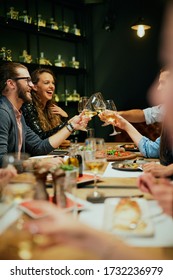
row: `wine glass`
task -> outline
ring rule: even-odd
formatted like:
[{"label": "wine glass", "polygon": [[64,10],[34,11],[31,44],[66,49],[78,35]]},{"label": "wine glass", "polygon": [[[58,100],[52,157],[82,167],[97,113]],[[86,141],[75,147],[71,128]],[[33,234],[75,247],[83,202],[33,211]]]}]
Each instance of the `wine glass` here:
[{"label": "wine glass", "polygon": [[87,199],[88,201],[95,202],[100,202],[100,200],[104,195],[102,192],[98,191],[97,180],[97,174],[104,166],[106,162],[105,143],[103,138],[87,138],[85,141],[85,150],[84,154],[85,164],[87,168],[93,172],[94,176],[94,190],[90,193],[88,194]]},{"label": "wine glass", "polygon": [[[96,92],[98,93],[94,93],[93,96],[92,94],[88,101],[85,107],[86,110],[87,108],[90,109],[90,107],[96,111],[97,113],[101,113],[102,112],[106,109],[106,105],[103,97],[101,93],[102,92]],[[95,114],[96,116],[96,113]]]},{"label": "wine glass", "polygon": [[81,97],[78,103],[78,112],[81,113],[83,112],[81,111],[83,111],[85,106],[89,99],[88,97],[84,96],[82,97]]},{"label": "wine glass", "polygon": [[[113,100],[107,100],[105,101],[106,107],[106,109],[113,111],[117,111],[116,105],[115,104]],[[107,117],[107,118],[110,122],[115,120],[115,116],[110,112],[110,113],[108,113],[106,117]],[[117,135],[122,133],[121,132],[117,132],[114,125],[112,125],[113,129],[113,133],[109,134],[111,136]],[[106,122],[101,126],[106,126],[110,124],[111,123],[106,123]]]},{"label": "wine glass", "polygon": [[28,160],[29,156],[29,154],[25,153],[20,153],[20,155],[17,153],[10,153],[3,156],[3,158],[2,167],[5,168],[10,168],[11,166],[15,167],[15,168],[17,171],[17,173],[22,173],[27,170],[27,164],[24,163]]},{"label": "wine glass", "polygon": [[[89,99],[87,96],[82,96],[84,97],[81,97],[78,103],[78,112],[81,113],[84,111],[85,106]],[[88,127],[82,129],[83,131],[87,131]]]}]

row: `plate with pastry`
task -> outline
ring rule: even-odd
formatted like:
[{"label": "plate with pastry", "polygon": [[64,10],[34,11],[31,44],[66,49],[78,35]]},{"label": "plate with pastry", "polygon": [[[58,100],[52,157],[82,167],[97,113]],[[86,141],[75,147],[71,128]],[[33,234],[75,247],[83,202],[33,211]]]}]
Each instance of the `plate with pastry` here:
[{"label": "plate with pastry", "polygon": [[154,235],[154,229],[152,221],[150,217],[149,208],[148,204],[146,200],[142,198],[109,198],[105,200],[104,215],[104,228],[108,231],[115,234],[122,236],[136,236],[145,237]]}]

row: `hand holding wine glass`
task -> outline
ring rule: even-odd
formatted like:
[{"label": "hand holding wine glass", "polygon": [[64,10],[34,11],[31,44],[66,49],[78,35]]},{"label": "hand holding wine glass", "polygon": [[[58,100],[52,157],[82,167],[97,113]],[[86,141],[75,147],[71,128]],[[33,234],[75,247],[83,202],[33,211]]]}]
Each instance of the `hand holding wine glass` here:
[{"label": "hand holding wine glass", "polygon": [[105,101],[106,107],[107,108],[105,109],[110,110],[109,112],[108,110],[104,116],[105,116],[105,119],[102,120],[106,122],[101,126],[106,126],[112,124],[113,128],[113,133],[110,134],[110,136],[112,136],[120,134],[122,132],[117,132],[114,125],[111,123],[115,121],[115,117],[116,118],[114,113],[112,112],[111,111],[117,111],[116,105],[115,104],[113,100],[107,100]]}]

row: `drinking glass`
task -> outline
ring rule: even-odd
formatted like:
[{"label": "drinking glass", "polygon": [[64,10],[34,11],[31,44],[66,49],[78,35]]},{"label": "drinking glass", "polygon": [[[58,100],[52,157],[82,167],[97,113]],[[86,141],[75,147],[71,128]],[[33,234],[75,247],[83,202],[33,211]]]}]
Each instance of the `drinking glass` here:
[{"label": "drinking glass", "polygon": [[99,92],[92,94],[85,106],[84,108],[85,110],[85,114],[90,117],[96,116],[98,112],[99,113],[103,112],[106,108],[106,107],[103,96],[101,96],[103,95]]},{"label": "drinking glass", "polygon": [[81,113],[83,112],[81,111],[83,111],[85,106],[89,99],[88,97],[84,96],[82,97],[81,97],[78,103],[78,112]]},{"label": "drinking glass", "polygon": [[5,168],[10,168],[10,166],[11,166],[15,167],[18,173],[23,173],[27,168],[27,164],[25,164],[25,161],[29,158],[29,154],[25,153],[21,153],[19,157],[19,154],[17,153],[11,153],[7,154],[3,156],[2,167]]},{"label": "drinking glass", "polygon": [[[78,112],[81,113],[82,113],[85,107],[85,106],[89,99],[87,96],[82,96],[84,97],[81,97],[78,103]],[[87,127],[83,129],[83,131],[87,131],[88,127]]]},{"label": "drinking glass", "polygon": [[100,171],[104,166],[106,162],[106,158],[105,145],[104,139],[100,138],[87,138],[85,141],[85,150],[84,154],[85,162],[86,167],[93,172],[94,176],[94,188],[92,192],[88,194],[87,199],[88,201],[95,202],[99,202],[100,200],[104,195],[103,193],[98,190],[97,181],[97,177],[98,171]]},{"label": "drinking glass", "polygon": [[[107,100],[105,101],[106,107],[106,109],[114,111],[118,111],[117,110],[116,106],[113,100]],[[109,113],[108,115],[107,113],[107,118],[110,122],[115,120],[115,116],[113,114]],[[121,133],[122,132],[117,132],[114,125],[112,125],[113,129],[113,133],[109,134],[111,136],[117,135]],[[110,123],[106,123],[106,122],[101,126],[105,126],[110,125]]]}]

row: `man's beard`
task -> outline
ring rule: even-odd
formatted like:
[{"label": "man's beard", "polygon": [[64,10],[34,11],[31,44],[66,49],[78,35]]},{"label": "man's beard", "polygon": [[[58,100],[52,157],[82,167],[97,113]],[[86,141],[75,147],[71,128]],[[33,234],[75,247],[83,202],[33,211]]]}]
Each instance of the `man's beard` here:
[{"label": "man's beard", "polygon": [[31,103],[32,101],[31,97],[28,97],[27,94],[19,84],[18,85],[18,97],[24,101],[24,103]]}]

